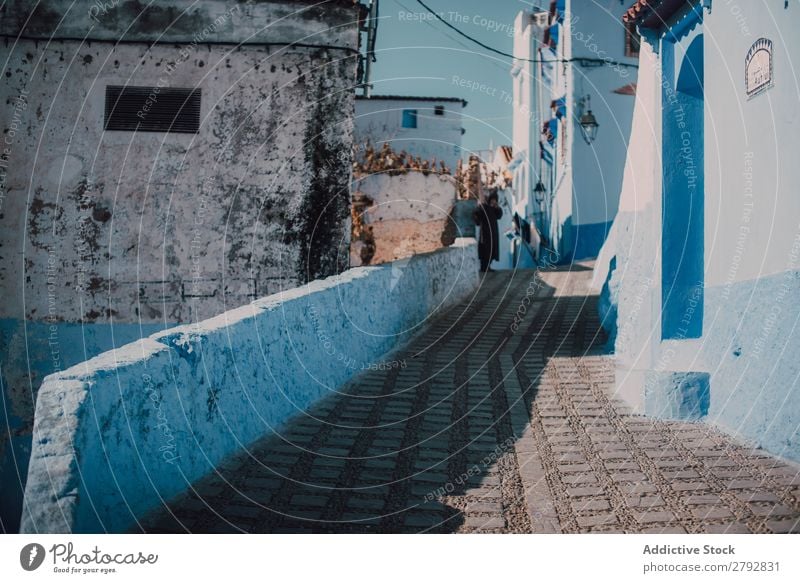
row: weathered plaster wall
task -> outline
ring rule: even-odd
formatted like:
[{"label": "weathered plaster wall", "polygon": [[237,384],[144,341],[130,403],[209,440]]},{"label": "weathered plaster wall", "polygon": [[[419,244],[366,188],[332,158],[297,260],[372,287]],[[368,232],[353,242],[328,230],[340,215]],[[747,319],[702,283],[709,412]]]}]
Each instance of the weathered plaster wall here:
[{"label": "weathered plaster wall", "polygon": [[291,43],[340,46],[356,46],[354,25],[359,13],[351,0],[172,0],[147,3],[136,0],[73,0],[66,3],[60,0],[43,0],[33,3],[28,0],[7,0],[0,8],[0,34],[16,37],[21,30],[25,37],[47,40],[51,37],[134,42],[191,43],[202,33],[202,43],[241,43],[250,44]]},{"label": "weathered plaster wall", "polygon": [[471,294],[478,285],[477,256],[474,239],[460,239],[449,248],[393,264],[352,269],[342,274],[256,301],[203,322],[156,334],[45,379],[37,402],[34,446],[26,491],[23,532],[120,532],[135,526],[137,517],[181,492],[225,458],[261,436],[281,429],[283,422],[338,389],[361,369],[374,365],[403,366],[396,362],[384,362],[380,357],[421,329],[427,320]]},{"label": "weathered plaster wall", "polygon": [[[59,317],[64,320],[181,321],[208,316],[262,294],[296,286],[308,278],[335,273],[348,265],[337,253],[349,215],[349,145],[351,141],[353,60],[324,50],[283,50],[250,47],[233,51],[223,46],[203,47],[169,74],[164,71],[177,57],[174,47],[136,45],[113,48],[103,43],[80,49],[71,42],[50,42],[47,48],[30,45],[11,54],[12,63],[0,99],[11,101],[24,90],[28,104],[19,130],[14,135],[7,182],[2,246],[18,258],[1,264],[2,281],[28,293],[11,295],[1,314],[37,319],[48,313],[48,297],[42,286],[50,272],[57,280]],[[103,132],[104,93],[107,85],[153,85],[163,78],[172,87],[202,88],[201,130],[198,134]],[[82,289],[81,302],[66,301],[64,290]],[[12,109],[5,107],[2,122],[10,128]],[[321,257],[308,266],[308,252]]]},{"label": "weathered plaster wall", "polygon": [[[452,176],[409,171],[401,174],[373,174],[355,179],[353,186],[354,193],[361,193],[373,201],[363,214],[363,220],[366,226],[372,229],[375,242],[375,254],[370,264],[382,263],[438,249],[452,242],[453,237],[460,236],[454,217],[454,207],[456,200],[456,185]],[[357,265],[358,258],[355,254],[351,259],[352,265]]]},{"label": "weathered plaster wall", "polygon": [[[0,267],[3,398],[10,427],[0,433],[0,455],[3,475],[25,475],[35,393],[43,377],[152,332],[181,323],[197,321],[312,279],[339,273],[348,267],[350,178],[358,9],[341,1],[314,8],[307,2],[160,2],[145,10],[140,2],[96,3],[83,0],[73,3],[39,2],[27,29],[21,29],[33,5],[26,2],[5,3],[0,11],[1,54],[6,66],[0,91],[0,124],[4,129],[0,170]],[[104,132],[104,89],[109,85],[198,88],[202,91],[201,126],[198,134]],[[4,479],[1,486],[3,527],[12,531],[20,509],[21,485]],[[285,46],[295,40],[306,46]]]}]

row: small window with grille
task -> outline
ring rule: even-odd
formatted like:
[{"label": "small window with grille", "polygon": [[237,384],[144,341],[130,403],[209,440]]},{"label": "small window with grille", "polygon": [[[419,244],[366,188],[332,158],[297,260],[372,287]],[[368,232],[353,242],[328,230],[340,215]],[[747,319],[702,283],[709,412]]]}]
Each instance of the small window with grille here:
[{"label": "small window with grille", "polygon": [[104,129],[108,131],[132,131],[186,133],[195,133],[199,132],[200,118],[201,90],[180,88],[129,86],[106,86]]},{"label": "small window with grille", "polygon": [[437,116],[443,116],[445,112],[445,109],[443,105],[436,105],[434,109],[434,114]]}]

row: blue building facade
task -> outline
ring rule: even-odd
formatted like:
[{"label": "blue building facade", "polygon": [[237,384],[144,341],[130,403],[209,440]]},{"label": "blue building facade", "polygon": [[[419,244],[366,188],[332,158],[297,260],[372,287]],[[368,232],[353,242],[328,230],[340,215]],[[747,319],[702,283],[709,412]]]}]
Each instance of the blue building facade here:
[{"label": "blue building facade", "polygon": [[637,2],[625,13],[624,22],[637,27],[642,37],[636,102],[617,218],[598,260],[594,281],[602,291],[600,308],[617,357],[617,391],[639,411],[666,418],[703,419],[778,455],[800,460],[800,332],[797,325],[800,318],[800,168],[796,162],[800,148],[800,81],[791,61],[800,55],[800,41],[793,32],[800,26],[800,5],[768,0],[744,3],[686,1],[682,2]]}]

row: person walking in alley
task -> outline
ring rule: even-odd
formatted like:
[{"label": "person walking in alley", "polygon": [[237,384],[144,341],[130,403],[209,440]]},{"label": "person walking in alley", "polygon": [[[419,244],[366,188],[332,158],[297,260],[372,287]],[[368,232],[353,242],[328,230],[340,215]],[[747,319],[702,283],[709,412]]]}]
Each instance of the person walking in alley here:
[{"label": "person walking in alley", "polygon": [[497,192],[493,191],[488,195],[484,201],[478,204],[473,214],[473,219],[475,223],[479,228],[478,253],[480,261],[480,268],[481,272],[493,271],[489,268],[491,261],[499,259],[499,245],[498,220],[502,217],[503,212],[499,205],[498,196]]}]

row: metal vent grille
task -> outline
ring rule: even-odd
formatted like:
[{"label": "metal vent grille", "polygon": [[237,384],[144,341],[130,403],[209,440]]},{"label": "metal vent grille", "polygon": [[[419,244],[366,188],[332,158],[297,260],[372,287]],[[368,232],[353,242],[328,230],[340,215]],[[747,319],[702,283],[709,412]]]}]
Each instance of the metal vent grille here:
[{"label": "metal vent grille", "polygon": [[191,89],[152,87],[107,86],[105,98],[105,130],[187,133],[195,133],[199,132],[200,118],[201,89]]}]

